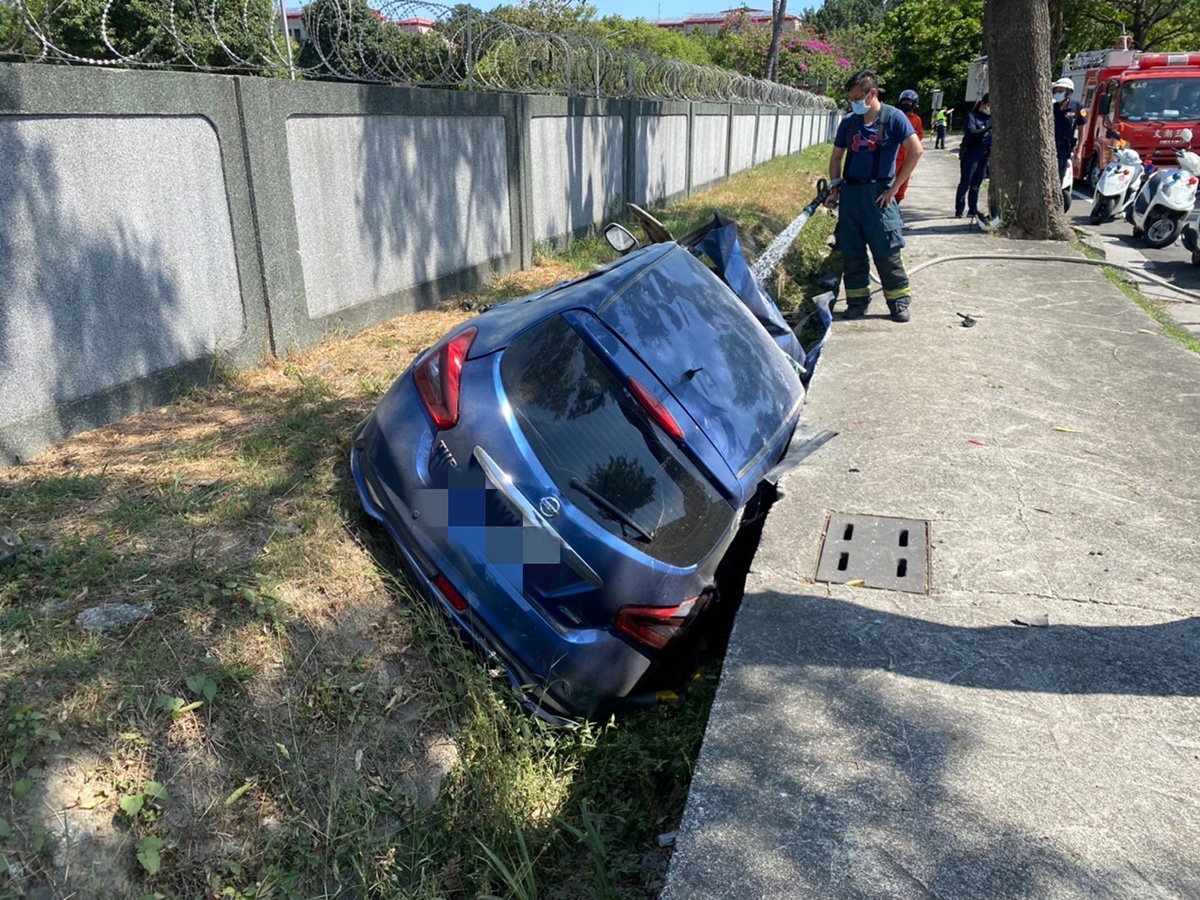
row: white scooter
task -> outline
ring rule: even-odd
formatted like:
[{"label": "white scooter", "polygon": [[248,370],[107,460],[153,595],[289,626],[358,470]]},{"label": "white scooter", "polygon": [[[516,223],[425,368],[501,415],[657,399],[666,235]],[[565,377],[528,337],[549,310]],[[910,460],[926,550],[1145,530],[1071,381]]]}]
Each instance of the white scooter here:
[{"label": "white scooter", "polygon": [[1186,146],[1176,150],[1179,169],[1160,169],[1151,174],[1140,191],[1135,202],[1126,211],[1126,219],[1132,224],[1134,237],[1141,237],[1146,245],[1152,248],[1162,248],[1170,245],[1179,237],[1187,218],[1193,210],[1200,178],[1200,157],[1186,148],[1193,136],[1189,129],[1180,132]]},{"label": "white scooter", "polygon": [[1093,204],[1089,219],[1091,225],[1098,225],[1122,215],[1136,198],[1144,176],[1143,162],[1138,154],[1122,142],[1108,166],[1102,171],[1096,184]]}]

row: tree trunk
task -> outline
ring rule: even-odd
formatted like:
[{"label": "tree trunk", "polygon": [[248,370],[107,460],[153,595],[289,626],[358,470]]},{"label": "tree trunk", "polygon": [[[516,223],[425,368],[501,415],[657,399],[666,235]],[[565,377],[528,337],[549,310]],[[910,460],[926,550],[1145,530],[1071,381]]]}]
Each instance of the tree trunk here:
[{"label": "tree trunk", "polygon": [[1052,72],[1056,70],[1057,63],[1065,42],[1065,5],[1068,0],[1049,0],[1048,8],[1050,31],[1050,64]]},{"label": "tree trunk", "polygon": [[769,52],[766,65],[766,79],[775,82],[779,80],[778,62],[780,41],[782,32],[787,0],[774,0],[773,7],[773,15],[772,34]]},{"label": "tree trunk", "polygon": [[1074,236],[1064,212],[1055,150],[1048,67],[1050,32],[1047,0],[987,0],[985,12],[985,46],[989,61],[989,93],[994,139],[990,157],[990,176],[997,209],[1011,238],[1069,240]]},{"label": "tree trunk", "polygon": [[1142,3],[1135,3],[1133,10],[1133,17],[1130,32],[1132,36],[1133,45],[1138,49],[1143,50],[1147,49],[1149,25],[1144,14],[1144,7]]}]

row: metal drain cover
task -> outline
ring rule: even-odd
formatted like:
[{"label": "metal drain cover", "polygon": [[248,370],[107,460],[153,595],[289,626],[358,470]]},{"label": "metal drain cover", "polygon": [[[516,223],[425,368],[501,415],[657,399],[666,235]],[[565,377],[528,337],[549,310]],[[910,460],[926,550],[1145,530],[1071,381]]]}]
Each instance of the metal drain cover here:
[{"label": "metal drain cover", "polygon": [[818,563],[815,582],[842,583],[861,580],[866,587],[925,593],[929,586],[929,522],[920,520],[833,513],[829,518]]}]

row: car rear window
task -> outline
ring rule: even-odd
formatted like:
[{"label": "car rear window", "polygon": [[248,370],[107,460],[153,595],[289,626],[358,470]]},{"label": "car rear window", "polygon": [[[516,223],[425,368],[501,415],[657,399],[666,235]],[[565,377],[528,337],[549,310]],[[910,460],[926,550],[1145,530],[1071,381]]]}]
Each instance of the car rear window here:
[{"label": "car rear window", "polygon": [[[555,316],[518,337],[505,352],[501,364],[502,383],[521,431],[562,494],[612,533],[651,556],[671,565],[690,566],[703,558],[726,531],[736,512],[698,469],[648,417],[623,380],[581,338],[564,319]],[[617,509],[620,515],[604,508],[597,495]]]}]

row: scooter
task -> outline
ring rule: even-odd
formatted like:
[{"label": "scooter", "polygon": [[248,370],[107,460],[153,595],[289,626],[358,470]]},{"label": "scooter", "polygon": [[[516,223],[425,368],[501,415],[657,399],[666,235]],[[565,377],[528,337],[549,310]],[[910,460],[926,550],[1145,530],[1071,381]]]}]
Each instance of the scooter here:
[{"label": "scooter", "polygon": [[1091,225],[1099,225],[1123,214],[1136,198],[1145,175],[1145,170],[1140,155],[1122,142],[1113,159],[1100,175],[1095,187],[1093,206],[1089,218]]},{"label": "scooter", "polygon": [[1126,211],[1126,217],[1132,226],[1134,237],[1140,237],[1151,248],[1163,248],[1172,244],[1179,236],[1187,219],[1194,207],[1200,176],[1200,157],[1186,148],[1192,137],[1191,130],[1185,129],[1180,133],[1186,145],[1176,151],[1179,169],[1160,169],[1151,174],[1140,191],[1135,202]]}]

